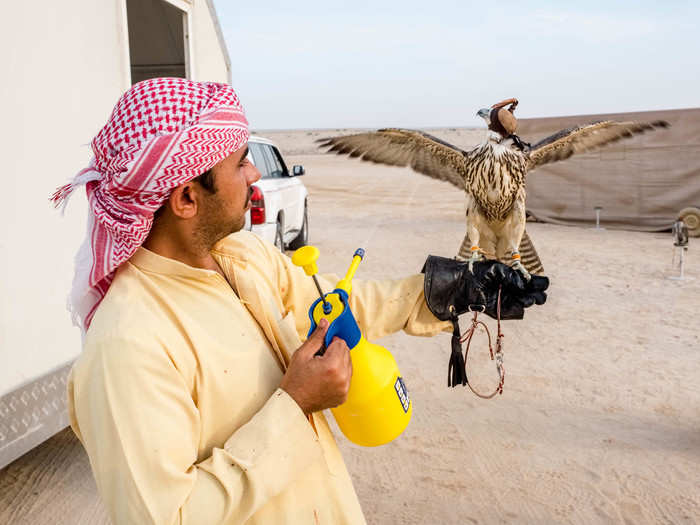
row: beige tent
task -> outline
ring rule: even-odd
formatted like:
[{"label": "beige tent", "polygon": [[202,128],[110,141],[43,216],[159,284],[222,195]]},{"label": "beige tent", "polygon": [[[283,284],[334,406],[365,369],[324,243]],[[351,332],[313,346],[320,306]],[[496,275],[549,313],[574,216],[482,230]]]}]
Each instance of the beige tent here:
[{"label": "beige tent", "polygon": [[590,224],[595,221],[595,207],[601,207],[601,224],[607,227],[648,231],[668,230],[677,219],[681,210],[690,206],[700,207],[700,107],[692,109],[563,117],[519,120],[518,135],[532,144],[561,129],[602,120],[637,121],[667,120],[672,127],[619,142],[594,152],[577,155],[565,161],[546,165],[528,176],[528,212],[537,219],[547,222],[572,225]]}]

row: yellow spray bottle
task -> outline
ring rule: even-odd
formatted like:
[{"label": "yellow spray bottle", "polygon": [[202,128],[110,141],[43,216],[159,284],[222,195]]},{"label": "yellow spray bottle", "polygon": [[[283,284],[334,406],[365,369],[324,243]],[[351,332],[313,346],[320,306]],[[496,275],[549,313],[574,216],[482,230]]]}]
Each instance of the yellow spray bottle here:
[{"label": "yellow spray bottle", "polygon": [[342,432],[353,443],[364,446],[376,446],[388,443],[400,435],[406,427],[411,418],[412,404],[395,360],[389,351],[382,347],[367,341],[362,335],[350,308],[348,299],[352,289],[352,279],[364,255],[364,249],[357,249],[347,273],[332,292],[324,294],[315,276],[317,272],[316,262],[320,251],[311,245],[297,249],[292,258],[293,263],[304,268],[305,272],[313,278],[321,297],[310,306],[309,315],[311,321],[310,336],[321,318],[327,318],[329,325],[324,344],[329,345],[334,335],[344,339],[349,347],[353,368],[353,373],[346,402],[331,410]]}]

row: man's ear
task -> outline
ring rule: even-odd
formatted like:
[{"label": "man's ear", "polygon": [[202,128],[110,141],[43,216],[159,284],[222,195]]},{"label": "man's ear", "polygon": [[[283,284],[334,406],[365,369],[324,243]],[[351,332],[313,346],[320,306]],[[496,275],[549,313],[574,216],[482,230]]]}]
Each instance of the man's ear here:
[{"label": "man's ear", "polygon": [[170,209],[175,216],[181,219],[189,219],[195,216],[198,210],[199,200],[201,196],[201,191],[193,182],[189,182],[180,185],[173,190],[169,197],[168,202]]}]

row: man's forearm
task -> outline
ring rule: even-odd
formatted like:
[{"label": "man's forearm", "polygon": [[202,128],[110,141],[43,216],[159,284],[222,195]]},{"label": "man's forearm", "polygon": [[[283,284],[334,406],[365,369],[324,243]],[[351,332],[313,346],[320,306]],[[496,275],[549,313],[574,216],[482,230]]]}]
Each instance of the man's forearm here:
[{"label": "man's forearm", "polygon": [[426,304],[423,289],[424,277],[421,273],[402,279],[378,281],[358,281],[353,288],[350,300],[351,307],[364,336],[370,341],[401,330],[411,335],[426,336],[431,336],[450,328],[450,322],[440,321],[431,313]]}]

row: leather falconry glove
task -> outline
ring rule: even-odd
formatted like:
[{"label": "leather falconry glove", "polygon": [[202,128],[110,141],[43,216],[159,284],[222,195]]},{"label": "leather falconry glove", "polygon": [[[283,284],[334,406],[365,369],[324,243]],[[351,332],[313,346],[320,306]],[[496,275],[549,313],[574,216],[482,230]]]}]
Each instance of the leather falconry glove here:
[{"label": "leather falconry glove", "polygon": [[428,308],[440,320],[451,320],[453,325],[452,352],[450,363],[451,387],[461,382],[464,386],[467,381],[464,367],[458,322],[458,316],[470,310],[482,311],[493,318],[497,317],[499,287],[501,287],[501,304],[500,317],[504,320],[523,319],[524,309],[535,304],[544,304],[547,296],[545,292],[549,285],[549,278],[542,276],[532,275],[530,280],[526,281],[519,272],[499,262],[491,260],[473,263],[473,272],[469,272],[468,263],[432,255],[427,258],[422,271],[425,275],[424,286],[424,294]]}]

